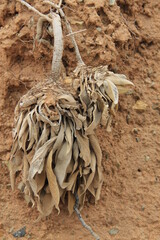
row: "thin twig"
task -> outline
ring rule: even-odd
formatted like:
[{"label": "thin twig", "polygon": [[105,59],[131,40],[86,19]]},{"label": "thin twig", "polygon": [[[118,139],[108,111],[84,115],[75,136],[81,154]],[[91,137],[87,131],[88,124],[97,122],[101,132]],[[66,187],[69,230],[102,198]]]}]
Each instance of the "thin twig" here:
[{"label": "thin twig", "polygon": [[63,1],[64,0],[60,0],[58,6],[60,9]]},{"label": "thin twig", "polygon": [[76,199],[74,207],[74,210],[76,213],[80,221],[84,228],[85,227],[87,229],[96,240],[100,240],[100,238],[92,229],[89,225],[87,225],[82,217],[78,208],[79,208],[79,199],[77,193],[75,197]]},{"label": "thin twig", "polygon": [[52,19],[43,14],[29,4],[23,0],[19,0],[19,2],[23,5],[24,5],[30,10],[31,10],[36,13],[42,17],[44,17],[47,21],[51,23],[52,21]]},{"label": "thin twig", "polygon": [[58,10],[60,9],[59,5],[56,4],[48,0],[45,0],[42,2],[47,3],[53,7]]},{"label": "thin twig", "polygon": [[84,29],[74,32],[70,33],[66,35],[67,37],[72,35],[86,31],[88,29]]},{"label": "thin twig", "polygon": [[70,36],[75,49],[77,60],[79,65],[85,65],[85,64],[82,59],[80,54],[78,46],[75,39],[74,34],[71,33],[73,33],[72,30],[71,26],[64,13],[62,9],[59,10],[61,17],[62,17],[64,18],[66,26],[68,30],[69,34],[71,34]]}]

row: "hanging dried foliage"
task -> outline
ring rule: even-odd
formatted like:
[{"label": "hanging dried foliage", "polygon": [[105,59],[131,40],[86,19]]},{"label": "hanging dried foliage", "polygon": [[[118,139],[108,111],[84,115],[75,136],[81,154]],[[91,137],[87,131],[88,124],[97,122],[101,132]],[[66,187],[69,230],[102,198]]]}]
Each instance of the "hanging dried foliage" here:
[{"label": "hanging dried foliage", "polygon": [[[67,201],[69,214],[73,213],[75,202],[75,194],[79,197],[80,208],[82,208],[85,200],[86,193],[90,192],[96,201],[100,198],[100,194],[103,180],[101,163],[102,155],[95,131],[100,122],[108,128],[117,107],[119,91],[125,92],[125,86],[133,84],[124,77],[126,76],[109,72],[107,66],[102,66],[95,68],[88,67],[83,65],[77,67],[73,74],[70,77],[71,88],[66,87],[61,87],[59,82],[48,81],[43,84],[39,84],[34,87],[24,96],[20,100],[15,109],[15,126],[13,136],[13,143],[10,162],[10,175],[12,188],[14,188],[16,171],[22,171],[22,182],[21,187],[23,188],[26,200],[34,205],[36,202],[41,217],[50,215],[54,206],[60,212],[59,206],[60,200],[63,202]],[[53,76],[59,80],[59,69],[54,68]],[[53,62],[57,63],[57,57]],[[56,67],[60,68],[60,64]],[[62,54],[60,53],[60,60]]]},{"label": "hanging dried foliage", "polygon": [[15,113],[14,143],[12,148],[11,167],[11,173],[12,188],[14,185],[14,179],[16,171],[23,170],[22,179],[24,186],[24,191],[30,201],[34,202],[36,196],[39,211],[45,216],[51,213],[53,206],[55,206],[59,212],[59,206],[60,198],[64,203],[66,195],[68,201],[68,210],[72,214],[75,201],[75,193],[77,192],[80,202],[82,208],[87,190],[95,197],[95,201],[99,199],[102,182],[102,174],[101,163],[102,155],[100,147],[94,131],[103,118],[103,124],[107,127],[118,103],[118,91],[116,85],[129,84],[130,82],[120,75],[114,75],[108,72],[107,67],[88,68],[86,66],[76,69],[73,79],[73,89],[72,94],[66,89],[59,89],[56,85],[50,84],[41,87],[41,93],[37,87],[32,89],[24,96],[20,100],[16,108]]}]

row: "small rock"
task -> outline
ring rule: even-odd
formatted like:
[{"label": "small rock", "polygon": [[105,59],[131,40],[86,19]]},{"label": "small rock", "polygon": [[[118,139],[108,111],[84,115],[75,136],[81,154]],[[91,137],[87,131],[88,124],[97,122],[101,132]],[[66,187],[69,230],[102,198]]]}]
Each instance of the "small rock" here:
[{"label": "small rock", "polygon": [[140,138],[136,137],[136,142],[140,142]]},{"label": "small rock", "polygon": [[115,4],[115,0],[109,0],[109,5],[112,6]]},{"label": "small rock", "polygon": [[156,135],[156,131],[154,130],[153,129],[152,134],[155,136]]},{"label": "small rock", "polygon": [[148,105],[147,104],[140,100],[138,100],[133,107],[133,109],[138,111],[141,112],[145,110],[146,110],[146,109]]},{"label": "small rock", "polygon": [[152,105],[152,109],[155,110],[160,110],[160,104],[158,103],[153,103]]},{"label": "small rock", "polygon": [[97,31],[101,32],[102,30],[102,28],[100,27],[95,28],[97,29]]},{"label": "small rock", "polygon": [[6,187],[7,189],[11,189],[11,184],[7,184]]},{"label": "small rock", "polygon": [[24,237],[26,233],[26,228],[24,225],[24,227],[12,234],[15,238],[17,238]]},{"label": "small rock", "polygon": [[153,81],[150,85],[150,88],[156,89],[155,81],[154,83]]},{"label": "small rock", "polygon": [[151,158],[147,155],[145,155],[145,161],[149,161],[150,159]]},{"label": "small rock", "polygon": [[138,129],[137,128],[133,128],[132,132],[133,130],[133,133],[138,134]]},{"label": "small rock", "polygon": [[145,205],[142,205],[141,208],[142,211],[146,210],[145,209]]},{"label": "small rock", "polygon": [[126,121],[128,125],[130,122],[130,117],[131,119],[129,112],[126,117]]},{"label": "small rock", "polygon": [[109,234],[112,235],[116,235],[119,231],[120,230],[116,228],[112,228],[114,229],[109,230]]},{"label": "small rock", "polygon": [[144,83],[151,84],[152,82],[150,78],[146,78],[144,81],[146,82]]}]

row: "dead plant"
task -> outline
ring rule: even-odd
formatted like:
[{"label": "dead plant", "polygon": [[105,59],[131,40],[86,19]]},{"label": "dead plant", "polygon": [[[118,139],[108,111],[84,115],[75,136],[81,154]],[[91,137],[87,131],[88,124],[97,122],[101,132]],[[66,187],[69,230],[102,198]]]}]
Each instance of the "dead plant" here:
[{"label": "dead plant", "polygon": [[[34,205],[36,201],[40,214],[40,218],[49,215],[54,207],[60,212],[59,205],[61,199],[63,202],[67,201],[69,213],[72,214],[76,201],[78,197],[80,209],[83,207],[85,199],[86,193],[90,192],[95,199],[95,201],[99,200],[103,180],[101,162],[102,154],[95,132],[95,130],[100,123],[104,125],[109,130],[111,119],[117,109],[119,93],[127,91],[125,85],[133,85],[124,75],[118,74],[108,71],[107,66],[90,67],[86,66],[82,60],[81,56],[69,23],[61,7],[48,0],[44,2],[53,6],[57,11],[57,13],[51,11],[47,16],[40,13],[24,1],[19,0],[30,9],[38,13],[42,18],[40,27],[37,39],[40,39],[44,19],[49,23],[54,35],[54,45],[52,67],[52,76],[44,83],[40,83],[35,86],[25,95],[20,99],[15,109],[15,125],[13,133],[13,143],[10,162],[10,175],[12,188],[14,189],[15,177],[17,171],[22,171],[22,179],[21,188],[24,192],[26,200]],[[61,62],[63,51],[63,41],[60,15],[65,22],[69,33],[75,48],[78,64],[73,74],[69,76],[71,87],[62,86],[60,78],[61,68]]]}]

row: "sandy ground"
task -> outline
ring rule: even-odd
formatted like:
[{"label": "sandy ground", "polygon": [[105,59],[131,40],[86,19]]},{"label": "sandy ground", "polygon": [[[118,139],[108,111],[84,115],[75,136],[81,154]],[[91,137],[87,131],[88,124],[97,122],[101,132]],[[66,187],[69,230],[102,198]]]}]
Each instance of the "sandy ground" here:
[{"label": "sandy ground", "polygon": [[[119,109],[112,125],[112,132],[108,134],[104,128],[96,129],[103,153],[104,182],[100,201],[95,205],[88,199],[85,204],[82,214],[85,220],[103,240],[160,240],[160,221],[159,217],[160,207],[160,66],[160,4],[159,0],[119,0],[114,7],[109,7],[106,0],[95,1],[91,0],[78,1],[74,0],[65,0],[64,10],[72,25],[74,31],[86,28],[86,31],[77,35],[77,41],[83,58],[86,64],[95,66],[108,64],[110,70],[119,73],[124,73],[135,85],[135,89],[128,94],[120,97]],[[60,215],[55,211],[44,221],[34,223],[38,215],[37,209],[29,208],[19,190],[11,191],[8,168],[8,163],[12,141],[12,132],[14,108],[20,97],[37,82],[46,78],[49,74],[52,55],[51,50],[45,46],[34,43],[35,36],[37,16],[15,1],[1,0],[0,7],[0,139],[0,239],[7,240],[14,239],[12,233],[26,225],[26,235],[23,239],[70,240],[93,239],[81,225],[76,215],[69,216],[66,207],[62,206]],[[75,67],[75,58],[72,45],[69,38],[65,36],[65,48],[63,62],[68,75]],[[135,103],[140,100],[147,105],[142,111],[135,109]],[[39,9],[41,5],[38,0],[28,1]],[[46,12],[48,8],[44,4],[40,11]]]}]

